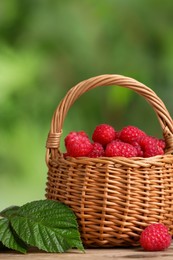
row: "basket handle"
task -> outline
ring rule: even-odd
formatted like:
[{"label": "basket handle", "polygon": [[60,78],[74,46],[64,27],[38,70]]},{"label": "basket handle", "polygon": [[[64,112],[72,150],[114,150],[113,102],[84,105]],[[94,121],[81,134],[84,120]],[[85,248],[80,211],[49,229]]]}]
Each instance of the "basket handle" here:
[{"label": "basket handle", "polygon": [[50,152],[54,158],[57,154],[59,149],[60,143],[60,138],[62,133],[62,129],[65,118],[68,111],[75,101],[83,94],[88,91],[97,87],[104,86],[115,85],[123,87],[128,88],[136,92],[140,95],[144,97],[152,107],[156,113],[158,119],[160,123],[162,129],[166,144],[166,153],[173,153],[173,121],[167,109],[161,99],[157,96],[155,92],[143,84],[136,80],[132,78],[120,75],[106,74],[107,75],[102,75],[90,78],[81,82],[69,90],[58,106],[54,113],[51,123],[51,127],[48,136],[46,146],[47,149],[46,154],[46,162],[48,163]]}]

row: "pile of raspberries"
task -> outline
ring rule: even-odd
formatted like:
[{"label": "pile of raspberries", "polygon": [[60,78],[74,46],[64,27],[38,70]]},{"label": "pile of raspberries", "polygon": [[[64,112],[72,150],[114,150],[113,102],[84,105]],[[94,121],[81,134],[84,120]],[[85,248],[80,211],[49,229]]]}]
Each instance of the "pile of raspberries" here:
[{"label": "pile of raspberries", "polygon": [[143,157],[145,158],[164,154],[165,145],[165,141],[152,136],[147,135],[145,132],[134,126],[127,126],[123,128],[119,131],[116,131],[111,125],[105,124],[99,124],[95,129],[92,135],[92,142],[84,131],[74,132],[70,132],[65,138],[65,143],[66,151],[64,154],[65,159],[67,156],[74,157],[88,157],[92,158],[103,157],[115,157],[119,156],[124,157]]}]

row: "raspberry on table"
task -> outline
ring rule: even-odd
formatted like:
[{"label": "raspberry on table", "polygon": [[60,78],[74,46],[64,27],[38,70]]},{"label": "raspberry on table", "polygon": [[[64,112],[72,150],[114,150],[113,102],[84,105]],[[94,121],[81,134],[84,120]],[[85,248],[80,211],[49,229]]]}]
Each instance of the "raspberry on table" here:
[{"label": "raspberry on table", "polygon": [[83,132],[73,132],[69,133],[65,139],[65,144],[67,152],[68,155],[72,157],[79,157],[88,156],[88,154],[92,151],[93,147],[93,145],[90,141],[86,134],[82,131]]},{"label": "raspberry on table", "polygon": [[116,133],[115,129],[111,126],[107,124],[101,124],[97,126],[96,127],[93,133],[92,138],[93,141],[101,144],[105,146],[106,145],[116,138]]},{"label": "raspberry on table", "polygon": [[122,141],[115,140],[113,141],[108,144],[107,145],[105,151],[105,156],[110,157],[122,156],[123,157],[134,157],[138,156],[138,152],[136,148],[133,146],[131,144],[122,142]]},{"label": "raspberry on table", "polygon": [[149,251],[161,251],[169,247],[170,246],[172,237],[171,236],[168,231],[168,229],[164,224],[158,223],[154,223],[152,224],[151,224],[144,229],[141,234],[140,239],[139,241],[144,250]]},{"label": "raspberry on table", "polygon": [[99,157],[104,156],[104,152],[105,154],[103,146],[99,143],[94,143],[93,145],[93,149],[92,150],[88,155],[88,157],[95,158]]},{"label": "raspberry on table", "polygon": [[119,139],[124,142],[130,143],[134,141],[139,137],[142,136],[146,136],[146,133],[138,128],[138,127],[133,126],[129,125],[131,126],[127,126],[122,129],[119,134]]}]

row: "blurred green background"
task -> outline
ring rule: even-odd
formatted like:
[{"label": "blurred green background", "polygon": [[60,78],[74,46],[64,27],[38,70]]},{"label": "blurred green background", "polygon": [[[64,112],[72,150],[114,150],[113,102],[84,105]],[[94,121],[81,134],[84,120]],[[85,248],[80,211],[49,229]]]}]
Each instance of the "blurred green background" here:
[{"label": "blurred green background", "polygon": [[[83,80],[101,74],[120,74],[135,78],[153,89],[165,103],[171,115],[173,114],[173,28],[173,2],[168,0],[163,1],[159,0],[88,0],[84,1],[76,0],[11,0],[9,1],[0,1],[0,209],[16,204],[21,205],[29,201],[44,198],[47,170],[45,162],[45,145],[53,113],[60,101],[71,87]],[[108,123],[112,125],[118,130],[125,125],[132,124],[138,126],[149,134],[162,137],[162,131],[153,110],[144,99],[132,91],[118,87],[111,86],[107,88],[97,88],[83,95],[71,108],[65,121],[61,143],[63,150],[63,139],[68,132],[74,130],[85,130],[90,136],[95,126],[101,123]]]}]

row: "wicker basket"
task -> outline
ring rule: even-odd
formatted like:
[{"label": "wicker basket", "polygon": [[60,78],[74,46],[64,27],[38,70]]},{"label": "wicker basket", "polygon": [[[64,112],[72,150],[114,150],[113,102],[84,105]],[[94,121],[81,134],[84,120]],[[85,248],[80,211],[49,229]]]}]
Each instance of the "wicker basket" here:
[{"label": "wicker basket", "polygon": [[[173,132],[173,121],[164,104],[154,92],[143,84],[131,78],[119,75],[101,75],[84,81],[71,88],[66,95],[57,108],[52,119],[50,131],[48,135],[47,144],[46,161],[48,168],[48,178],[46,192],[46,198],[61,201],[70,206],[77,216],[83,242],[86,247],[107,247],[130,246],[138,246],[140,233],[149,223],[160,222],[168,226],[170,232],[173,234]],[[116,85],[131,89],[146,99],[155,111],[161,127],[166,144],[165,154],[161,156],[156,156],[148,158],[134,157],[136,158],[113,157],[88,158],[84,157],[78,158],[67,157],[65,160],[59,148],[64,120],[68,111],[72,105],[81,95],[87,91],[100,86],[108,86],[111,85]]]}]

